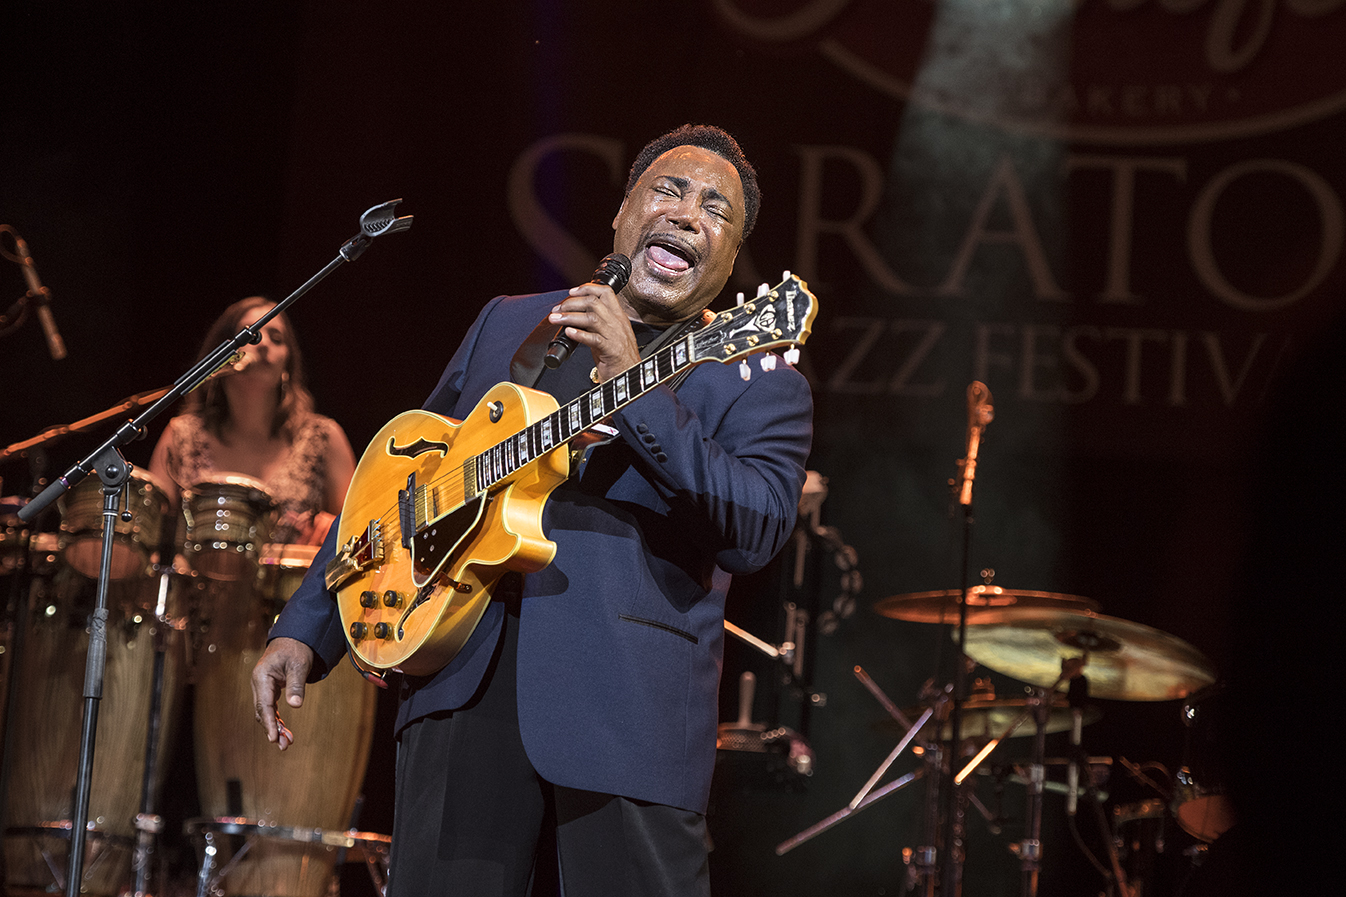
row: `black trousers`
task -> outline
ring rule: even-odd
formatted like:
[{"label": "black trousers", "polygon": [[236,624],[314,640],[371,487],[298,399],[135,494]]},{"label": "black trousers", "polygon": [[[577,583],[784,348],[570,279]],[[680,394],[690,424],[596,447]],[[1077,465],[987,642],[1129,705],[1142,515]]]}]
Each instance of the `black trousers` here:
[{"label": "black trousers", "polygon": [[541,779],[528,760],[519,735],[516,696],[517,615],[506,614],[506,633],[483,688],[466,708],[418,720],[403,730],[397,756],[396,796],[388,897],[710,897],[705,817],[691,811],[554,785]]}]

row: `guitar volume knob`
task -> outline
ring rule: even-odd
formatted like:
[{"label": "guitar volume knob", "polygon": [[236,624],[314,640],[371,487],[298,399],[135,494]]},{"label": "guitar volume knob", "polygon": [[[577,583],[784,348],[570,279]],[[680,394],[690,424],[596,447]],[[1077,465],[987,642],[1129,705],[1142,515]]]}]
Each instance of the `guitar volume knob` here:
[{"label": "guitar volume knob", "polygon": [[378,601],[378,597],[376,593],[370,590],[366,590],[361,593],[359,600],[360,605],[365,608],[372,608],[376,606]]},{"label": "guitar volume knob", "polygon": [[349,630],[352,640],[357,641],[362,640],[365,636],[367,632],[367,628],[365,623],[357,621],[350,624]]},{"label": "guitar volume knob", "polygon": [[383,597],[383,604],[389,608],[396,608],[401,602],[401,595],[396,591],[391,589],[384,592]]},{"label": "guitar volume knob", "polygon": [[385,622],[376,623],[373,630],[374,637],[381,640],[386,639],[391,635],[392,630],[390,625]]}]

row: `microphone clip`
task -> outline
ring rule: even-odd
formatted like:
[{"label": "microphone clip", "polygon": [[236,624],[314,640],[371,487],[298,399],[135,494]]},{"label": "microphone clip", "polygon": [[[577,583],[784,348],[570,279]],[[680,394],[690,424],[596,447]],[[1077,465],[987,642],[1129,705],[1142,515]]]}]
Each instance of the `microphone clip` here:
[{"label": "microphone clip", "polygon": [[341,257],[346,261],[353,261],[361,255],[375,237],[387,234],[400,232],[410,228],[414,216],[396,216],[395,208],[403,200],[399,198],[372,207],[363,213],[360,220],[361,232],[346,242],[339,251]]}]

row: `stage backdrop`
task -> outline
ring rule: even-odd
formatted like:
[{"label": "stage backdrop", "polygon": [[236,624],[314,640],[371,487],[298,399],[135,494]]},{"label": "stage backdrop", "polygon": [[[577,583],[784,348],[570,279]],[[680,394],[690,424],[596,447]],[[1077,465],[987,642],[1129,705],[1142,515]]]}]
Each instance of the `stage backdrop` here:
[{"label": "stage backdrop", "polygon": [[[678,5],[540,1],[485,4],[148,4],[10,11],[0,56],[9,91],[0,139],[0,219],[27,239],[70,355],[53,361],[36,321],[4,336],[0,442],[7,445],[172,381],[192,362],[208,323],[231,301],[258,292],[280,300],[334,258],[367,207],[397,197],[416,223],[336,271],[291,309],[320,409],[341,421],[358,450],[389,416],[421,402],[476,311],[492,296],[582,283],[605,252],[631,158],[647,139],[685,122],[717,123],[736,134],[760,173],[764,206],[720,306],[789,270],[807,280],[822,308],[800,364],[816,395],[814,469],[827,481],[819,520],[833,539],[809,541],[796,586],[793,557],[734,592],[729,617],[769,641],[782,641],[782,600],[809,610],[807,691],[776,687],[782,670],[738,641],[727,644],[723,719],[737,715],[736,675],[750,669],[763,682],[753,719],[803,729],[817,757],[810,779],[777,783],[735,757],[718,782],[712,827],[717,893],[738,897],[896,894],[903,884],[903,849],[921,844],[922,786],[903,790],[781,857],[772,848],[847,804],[898,738],[852,670],[859,665],[901,706],[917,703],[923,683],[950,679],[948,638],[935,626],[882,617],[871,606],[887,596],[958,587],[965,572],[1007,587],[1090,597],[1109,615],[1160,629],[1198,647],[1221,672],[1234,660],[1228,608],[1246,538],[1243,463],[1273,378],[1342,307],[1346,174],[1340,147],[1346,116],[1346,10],[1340,0],[1070,3],[1065,0],[701,0]],[[1125,765],[1172,773],[1187,757],[1178,702],[1097,701],[1102,717],[1084,730],[1086,751],[1113,759],[1110,809],[1155,797]],[[1010,775],[1032,739],[1013,738],[992,759],[977,791],[995,825],[968,809],[968,889],[978,895],[1017,893],[1025,791]],[[1066,831],[1060,794],[1047,794],[1043,893],[1098,893],[1103,883]],[[949,485],[965,450],[968,384],[989,386],[995,415],[981,442],[968,563]],[[106,426],[5,462],[3,492],[26,494],[33,474],[59,474],[110,433]],[[391,752],[385,743],[366,782],[366,829],[387,826]],[[979,667],[1003,697],[1022,697],[1024,683]],[[127,454],[143,465],[163,420]],[[12,299],[25,289],[14,265],[0,271]],[[1174,830],[1164,862],[1181,867],[1182,834]],[[1081,816],[1084,841],[1100,850],[1100,831]]]}]

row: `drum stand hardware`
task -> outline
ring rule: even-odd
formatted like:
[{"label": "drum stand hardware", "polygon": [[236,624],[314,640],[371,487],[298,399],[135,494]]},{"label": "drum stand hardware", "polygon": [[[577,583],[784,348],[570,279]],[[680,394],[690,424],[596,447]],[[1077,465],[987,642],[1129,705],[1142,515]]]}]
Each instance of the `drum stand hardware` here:
[{"label": "drum stand hardware", "polygon": [[[387,835],[352,830],[334,831],[312,828],[279,826],[241,817],[221,817],[189,820],[185,827],[187,833],[199,839],[202,846],[202,862],[197,878],[196,897],[218,897],[227,893],[222,883],[258,840],[264,839],[301,845],[319,845],[330,850],[338,850],[347,861],[363,860],[375,888],[380,895],[386,894],[387,876],[391,837]],[[222,866],[217,865],[220,848],[216,842],[220,836],[244,837],[244,842]]]},{"label": "drum stand hardware", "polygon": [[[717,729],[717,750],[777,754],[781,762],[769,760],[767,767],[773,774],[787,772],[786,778],[811,776],[815,769],[815,754],[807,739],[812,711],[826,706],[827,697],[810,683],[812,658],[817,649],[809,631],[826,633],[828,624],[835,630],[837,618],[850,614],[845,603],[854,604],[847,592],[861,583],[856,554],[833,528],[819,525],[821,507],[827,496],[827,480],[815,471],[808,471],[798,506],[798,520],[792,536],[794,558],[792,575],[780,577],[782,619],[778,619],[777,643],[769,642],[725,619],[724,631],[776,663],[765,690],[772,708],[763,724],[751,720],[757,677],[745,669],[739,679],[739,714],[736,720],[721,723]],[[808,600],[791,600],[790,594],[804,589],[807,554],[816,542],[829,552],[842,573],[843,593],[833,604],[833,609],[820,615]],[[792,705],[797,715],[797,730],[781,723],[782,703]]]},{"label": "drum stand hardware", "polygon": [[[1036,722],[1028,787],[1028,803],[1025,838],[1010,848],[1019,859],[1022,875],[1022,893],[1028,897],[1036,896],[1042,860],[1041,830],[1045,776],[1044,756],[1048,713],[1050,709],[1049,695],[1055,692],[1055,685],[1047,689],[1036,689],[1033,696],[1016,719],[1009,724],[1001,735],[988,742],[953,779],[954,786],[961,786],[1004,739],[1010,737],[1031,714]],[[1084,662],[1080,661],[1065,661],[1059,683],[1078,676]]]},{"label": "drum stand hardware", "polygon": [[160,624],[155,630],[150,709],[143,770],[141,808],[134,821],[137,835],[132,864],[134,875],[133,897],[147,897],[157,837],[162,833],[163,820],[155,811],[155,774],[158,767],[158,748],[163,719],[163,702],[167,645],[164,627],[167,623],[166,604],[171,563],[165,559],[159,577],[159,596],[156,609],[156,617]]},{"label": "drum stand hardware", "polygon": [[[844,819],[922,778],[927,784],[927,809],[924,836],[927,843],[915,849],[905,848],[903,855],[914,883],[919,882],[922,892],[933,894],[937,876],[937,850],[934,844],[938,826],[938,785],[943,775],[943,748],[937,740],[921,736],[929,720],[943,712],[948,700],[947,689],[931,696],[928,705],[914,724],[861,667],[855,666],[854,671],[857,678],[885,709],[904,733],[899,742],[846,807],[781,843],[775,849],[776,855],[782,855],[836,825]],[[923,767],[906,774],[881,787],[874,788],[894,762],[914,742],[919,744]],[[960,809],[967,803],[975,807],[988,823],[995,824],[994,816],[969,789],[961,789],[959,800]]]},{"label": "drum stand hardware", "polygon": [[[88,853],[87,861],[83,864],[83,872],[86,876],[92,876],[103,859],[132,848],[134,842],[127,837],[103,832],[91,822],[86,825],[86,838],[82,840]],[[39,845],[49,841],[62,842],[71,842],[71,824],[67,819],[30,826],[9,826],[4,833],[7,838],[17,837],[30,839]],[[66,874],[68,866],[64,869],[57,859],[58,852],[46,846],[39,846],[40,853],[52,877],[53,886],[63,891],[68,889]]]},{"label": "drum stand hardware", "polygon": [[[921,778],[926,774],[926,770],[919,770],[906,774],[876,790],[875,786],[895,760],[917,736],[920,730],[933,712],[933,707],[927,710],[914,727],[902,712],[878,687],[863,669],[858,666],[854,668],[856,675],[877,698],[905,731],[898,745],[888,756],[848,805],[825,819],[777,845],[774,852],[780,856],[836,825],[844,819]],[[928,749],[925,757],[938,756],[939,752],[935,747],[923,743]]]},{"label": "drum stand hardware", "polygon": [[101,699],[106,660],[107,585],[111,568],[115,520],[124,498],[131,469],[119,450],[147,434],[147,424],[231,361],[244,344],[260,342],[263,326],[343,263],[358,259],[376,236],[403,231],[412,226],[412,216],[396,217],[395,209],[400,199],[373,206],[361,215],[360,232],[343,244],[336,257],[296,290],[253,323],[209,353],[138,417],[125,423],[86,458],[72,466],[18,512],[19,520],[28,524],[59,497],[96,472],[103,483],[104,505],[102,550],[95,609],[90,618],[90,635],[86,666],[81,744],[66,886],[67,897],[78,897],[83,861],[99,703]]},{"label": "drum stand hardware", "polygon": [[[813,774],[815,766],[815,755],[805,736],[787,726],[777,726],[768,730],[764,724],[752,722],[752,709],[756,686],[756,677],[751,671],[743,671],[739,681],[739,714],[736,721],[723,723],[717,726],[716,750],[744,751],[758,753],[775,753],[783,757],[784,767],[794,775],[807,777]],[[727,632],[770,657],[788,664],[795,658],[795,643],[786,641],[779,646],[773,646],[726,620],[724,626]]]}]

